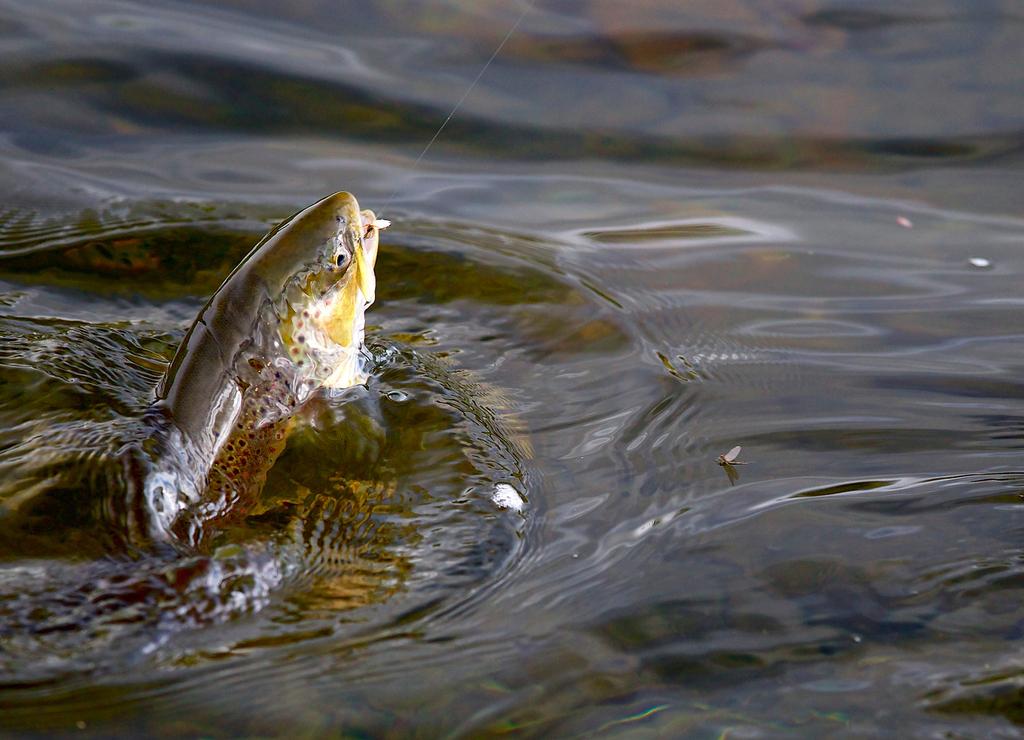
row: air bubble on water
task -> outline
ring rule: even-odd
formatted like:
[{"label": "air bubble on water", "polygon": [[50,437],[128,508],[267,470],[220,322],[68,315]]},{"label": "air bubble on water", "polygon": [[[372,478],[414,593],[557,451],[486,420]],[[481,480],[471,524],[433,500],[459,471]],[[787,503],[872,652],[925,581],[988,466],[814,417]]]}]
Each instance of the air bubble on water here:
[{"label": "air bubble on water", "polygon": [[971,257],[969,260],[970,265],[977,268],[987,268],[991,267],[991,261],[985,258],[979,257]]},{"label": "air bubble on water", "polygon": [[522,513],[525,503],[523,498],[515,488],[508,484],[504,483],[496,484],[492,497],[492,500],[497,507],[504,509],[510,509],[518,513]]}]

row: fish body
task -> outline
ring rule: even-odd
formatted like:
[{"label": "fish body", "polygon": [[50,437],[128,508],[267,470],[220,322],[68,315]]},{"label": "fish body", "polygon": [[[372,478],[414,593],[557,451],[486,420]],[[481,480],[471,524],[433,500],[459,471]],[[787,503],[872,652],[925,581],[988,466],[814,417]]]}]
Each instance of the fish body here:
[{"label": "fish body", "polygon": [[154,431],[153,466],[141,473],[143,497],[134,526],[136,538],[194,547],[203,540],[206,525],[256,497],[274,460],[280,454],[295,411],[319,388],[346,388],[365,381],[361,357],[365,308],[372,303],[379,223],[371,211],[361,211],[354,196],[340,191],[302,210],[268,233],[233,271],[198,314],[159,385],[147,418]]},{"label": "fish body", "polygon": [[[345,410],[346,422],[370,421],[357,431],[319,438],[320,448],[367,443],[364,449],[346,449],[308,477],[275,488],[275,505],[262,507],[264,482],[290,435],[320,389],[343,389],[364,381],[363,352],[364,315],[376,292],[373,273],[382,223],[347,193],[337,193],[293,215],[261,240],[201,309],[156,389],[155,399],[141,415],[142,404],[105,419],[40,420],[39,431],[0,456],[13,475],[0,477],[0,537],[17,544],[19,558],[0,565],[0,680],[49,680],[66,672],[122,670],[126,662],[155,652],[177,631],[207,626],[267,607],[279,592],[312,586],[338,610],[376,603],[401,589],[412,568],[410,550],[418,540],[414,486],[392,497],[394,471],[387,465],[344,465],[377,455],[366,448],[391,445],[391,434],[374,427],[374,416]],[[452,449],[465,452],[470,471],[485,460],[488,483],[515,484],[526,449],[508,439],[500,417],[489,407],[499,397],[430,353],[395,350],[415,376],[445,389],[444,403],[433,408],[417,445],[432,440],[438,417],[453,420]],[[494,534],[471,539],[470,564],[454,561],[442,570],[461,580],[493,556],[505,525],[495,518]],[[457,541],[439,530],[429,535],[446,547]],[[508,553],[516,548],[519,537],[509,537]],[[479,447],[478,438],[500,443]],[[460,466],[455,485],[464,484]],[[393,442],[403,451],[408,440]]]}]

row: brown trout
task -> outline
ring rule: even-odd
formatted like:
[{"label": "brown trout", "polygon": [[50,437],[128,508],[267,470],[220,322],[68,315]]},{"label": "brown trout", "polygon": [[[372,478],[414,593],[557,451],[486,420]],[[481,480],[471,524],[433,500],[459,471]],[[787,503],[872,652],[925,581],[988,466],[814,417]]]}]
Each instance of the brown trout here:
[{"label": "brown trout", "polygon": [[[114,668],[158,650],[176,632],[218,623],[266,608],[277,596],[311,586],[337,610],[382,602],[402,587],[411,568],[404,549],[418,538],[415,521],[394,513],[414,510],[400,501],[390,507],[388,481],[351,476],[326,464],[327,482],[319,491],[294,487],[296,502],[283,501],[266,511],[261,490],[290,432],[316,399],[365,382],[372,359],[363,347],[365,310],[374,300],[379,230],[388,226],[346,193],[336,193],[295,214],[268,233],[230,274],[198,314],[156,388],[152,403],[103,419],[40,420],[40,430],[0,457],[12,474],[0,477],[0,536],[17,543],[20,559],[0,571],[0,681],[50,680],[57,675]],[[523,503],[511,484],[521,480],[521,462],[528,452],[505,434],[502,422],[487,405],[495,397],[472,379],[426,354],[404,353],[411,371],[448,389],[444,407],[499,444],[487,450],[496,506]],[[496,518],[492,530],[470,549],[472,558],[492,558],[498,542],[518,543]],[[463,579],[478,567],[451,563],[452,578]],[[475,455],[472,439],[458,441]],[[358,409],[345,419],[359,420]]]},{"label": "brown trout", "polygon": [[209,525],[244,513],[262,488],[267,472],[281,451],[295,412],[320,388],[341,389],[365,382],[362,354],[365,309],[373,302],[379,230],[389,223],[377,220],[372,211],[361,211],[354,196],[340,191],[293,215],[267,234],[225,280],[196,318],[159,385],[147,419],[155,430],[156,455],[153,469],[145,471],[133,538],[195,548],[203,543]]}]

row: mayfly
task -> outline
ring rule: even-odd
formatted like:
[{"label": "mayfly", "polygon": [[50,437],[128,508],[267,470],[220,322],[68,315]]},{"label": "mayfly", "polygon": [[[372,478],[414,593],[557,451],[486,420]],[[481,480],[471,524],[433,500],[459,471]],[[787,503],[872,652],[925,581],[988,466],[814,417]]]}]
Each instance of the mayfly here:
[{"label": "mayfly", "polygon": [[737,445],[726,453],[719,455],[716,461],[720,466],[739,465],[744,465],[749,463],[737,459],[741,451],[741,446]]}]

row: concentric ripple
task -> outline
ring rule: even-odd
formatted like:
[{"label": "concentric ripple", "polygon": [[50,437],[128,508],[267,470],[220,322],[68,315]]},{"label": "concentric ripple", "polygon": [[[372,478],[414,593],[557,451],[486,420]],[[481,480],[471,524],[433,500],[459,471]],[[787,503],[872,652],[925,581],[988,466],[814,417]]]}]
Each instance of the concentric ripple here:
[{"label": "concentric ripple", "polygon": [[[271,474],[258,507],[220,537],[211,556],[124,550],[116,530],[131,526],[131,481],[117,473],[127,445],[147,430],[140,420],[154,385],[182,333],[177,303],[199,305],[188,294],[151,303],[144,315],[110,326],[89,319],[92,303],[114,312],[122,299],[100,293],[78,302],[63,300],[60,319],[36,312],[61,292],[21,282],[21,255],[4,262],[14,298],[5,310],[0,372],[4,382],[5,445],[2,450],[4,551],[0,568],[0,627],[5,639],[2,679],[10,689],[87,673],[102,676],[143,664],[193,666],[219,656],[301,643],[313,636],[371,635],[392,623],[447,618],[469,610],[518,560],[531,511],[531,446],[511,392],[493,384],[472,365],[483,357],[456,356],[466,332],[477,337],[515,330],[484,314],[476,325],[460,322],[450,337],[440,316],[424,324],[418,306],[430,292],[429,271],[414,266],[411,282],[389,281],[377,313],[372,348],[377,366],[367,387],[313,399]],[[504,281],[519,293],[524,279],[536,281],[538,294],[561,293],[527,267],[495,266],[488,277],[495,289]],[[41,244],[31,251],[37,266],[62,265],[81,245]],[[391,246],[391,260],[443,270],[449,257]],[[171,261],[157,265],[169,287],[184,283],[180,270],[210,269]],[[505,490],[526,503],[510,509],[495,493]],[[445,302],[469,296],[431,299],[441,316]],[[124,235],[105,231],[106,243],[117,243]],[[38,389],[26,407],[25,388]]]},{"label": "concentric ripple", "polygon": [[[377,365],[368,386],[314,399],[272,471],[258,507],[221,534],[207,556],[121,551],[106,527],[131,509],[96,505],[88,474],[131,434],[152,385],[206,291],[262,225],[264,207],[232,206],[243,218],[182,224],[126,233],[100,230],[70,243],[44,240],[0,262],[0,364],[5,516],[0,587],[9,726],[58,726],[73,711],[130,713],[149,729],[188,708],[192,731],[214,725],[251,733],[254,709],[283,732],[301,705],[305,721],[375,733],[413,705],[422,726],[469,734],[533,725],[546,731],[655,721],[669,727],[717,727],[736,697],[745,697],[741,725],[827,729],[833,720],[807,714],[808,695],[850,713],[868,711],[882,688],[905,697],[899,722],[1011,710],[1015,666],[998,652],[1020,632],[1018,611],[1003,601],[1019,580],[1021,396],[1019,252],[1024,223],[789,189],[684,191],[649,183],[647,210],[597,209],[581,223],[528,224],[511,207],[497,223],[421,215],[450,188],[396,206],[378,264],[378,300],[369,316],[368,351]],[[151,261],[135,266],[151,285],[137,295],[110,286],[111,250],[142,247]],[[592,184],[593,202],[619,203],[631,185],[603,179]],[[570,176],[545,182],[550,198],[584,187]],[[887,224],[876,242],[865,243],[856,223]],[[726,469],[715,460],[737,445],[739,464]],[[965,643],[989,662],[964,664]],[[182,246],[209,238],[211,249],[182,253]],[[780,693],[779,675],[803,689]]]}]

